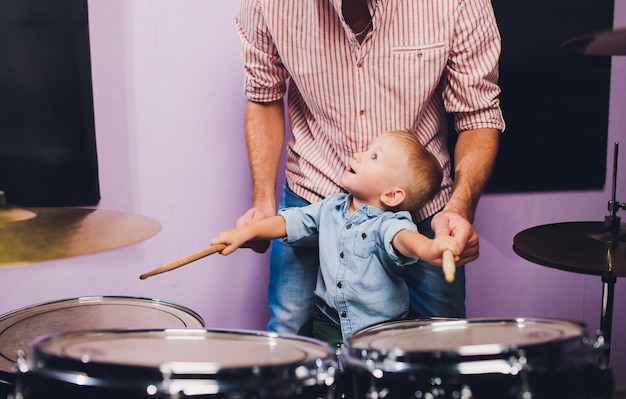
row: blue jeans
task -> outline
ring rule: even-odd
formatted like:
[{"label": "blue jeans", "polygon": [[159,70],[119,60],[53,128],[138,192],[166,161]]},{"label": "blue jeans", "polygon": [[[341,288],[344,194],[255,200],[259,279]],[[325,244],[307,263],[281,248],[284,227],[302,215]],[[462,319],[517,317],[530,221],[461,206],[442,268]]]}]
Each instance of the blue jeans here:
[{"label": "blue jeans", "polygon": [[[319,262],[317,240],[315,236],[310,242],[295,246],[287,246],[280,239],[273,240],[270,255],[270,275],[268,291],[268,301],[270,309],[270,318],[267,330],[284,333],[308,335],[313,316],[315,301],[314,291],[316,284]],[[415,317],[465,317],[465,276],[464,267],[457,267],[454,283],[445,282],[442,268],[421,261],[416,264],[405,267],[404,277],[408,285],[411,299],[411,315]],[[286,185],[278,208],[307,206],[308,202],[291,191]],[[418,228],[421,233],[432,238],[434,234],[430,225],[432,217],[419,223]]]}]

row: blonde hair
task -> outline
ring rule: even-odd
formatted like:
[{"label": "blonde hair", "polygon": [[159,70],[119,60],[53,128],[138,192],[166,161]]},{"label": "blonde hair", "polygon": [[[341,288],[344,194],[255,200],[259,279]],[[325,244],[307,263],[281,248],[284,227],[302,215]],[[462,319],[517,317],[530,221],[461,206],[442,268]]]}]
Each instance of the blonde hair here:
[{"label": "blonde hair", "polygon": [[391,131],[387,133],[395,136],[405,141],[407,145],[404,148],[406,157],[405,164],[406,182],[408,187],[402,187],[406,192],[406,200],[395,210],[413,210],[421,208],[439,192],[443,178],[443,170],[440,164],[434,155],[427,150],[419,141],[416,135],[408,131],[403,130],[399,131]]}]

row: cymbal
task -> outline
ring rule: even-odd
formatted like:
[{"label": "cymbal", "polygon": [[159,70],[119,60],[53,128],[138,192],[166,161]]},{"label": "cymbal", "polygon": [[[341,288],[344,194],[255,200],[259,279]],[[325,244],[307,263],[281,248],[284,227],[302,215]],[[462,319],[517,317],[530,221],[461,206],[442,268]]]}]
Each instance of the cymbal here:
[{"label": "cymbal", "polygon": [[160,223],[150,217],[122,212],[96,209],[60,207],[42,208],[23,208],[7,205],[0,205],[0,266],[16,266],[30,263],[90,254],[127,246],[151,237],[160,231],[161,227]]},{"label": "cymbal", "polygon": [[566,41],[561,46],[568,50],[577,53],[589,55],[606,55],[613,56],[626,55],[626,26],[612,30],[608,30],[591,33],[579,36]]},{"label": "cymbal", "polygon": [[620,224],[620,230],[614,234],[607,233],[603,222],[567,222],[538,226],[522,231],[515,236],[513,248],[515,252],[523,258],[538,264],[567,271],[586,274],[620,277],[626,277],[626,224]]}]

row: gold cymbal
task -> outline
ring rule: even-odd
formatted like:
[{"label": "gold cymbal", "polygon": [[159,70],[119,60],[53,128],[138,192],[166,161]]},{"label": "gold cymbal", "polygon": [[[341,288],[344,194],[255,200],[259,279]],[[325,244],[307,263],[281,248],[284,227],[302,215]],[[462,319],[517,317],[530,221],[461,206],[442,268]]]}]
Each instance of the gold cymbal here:
[{"label": "gold cymbal", "polygon": [[567,222],[533,227],[518,233],[514,238],[513,250],[523,258],[538,264],[559,269],[578,273],[619,277],[626,277],[626,224],[621,223],[619,232],[613,234],[607,233],[604,224],[600,222]]},{"label": "gold cymbal", "polygon": [[60,207],[42,208],[22,208],[6,205],[0,205],[0,266],[16,266],[30,263],[71,257],[96,253],[130,245],[151,237],[160,231],[161,227],[159,222],[149,217],[122,212],[96,209]]},{"label": "gold cymbal", "polygon": [[563,43],[561,46],[570,51],[577,53],[589,55],[606,55],[611,56],[626,55],[626,26],[612,30],[608,30],[591,33],[575,37]]}]

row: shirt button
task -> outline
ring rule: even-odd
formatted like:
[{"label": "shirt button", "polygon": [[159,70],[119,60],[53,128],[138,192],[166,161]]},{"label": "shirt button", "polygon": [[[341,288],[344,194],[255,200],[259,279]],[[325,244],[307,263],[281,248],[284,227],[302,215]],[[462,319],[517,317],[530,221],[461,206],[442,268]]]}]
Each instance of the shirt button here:
[{"label": "shirt button", "polygon": [[364,115],[366,111],[364,110],[360,110],[359,113],[360,115]]},{"label": "shirt button", "polygon": [[342,288],[342,282],[338,282],[337,285],[338,288]]},{"label": "shirt button", "polygon": [[361,239],[365,239],[367,236],[367,234],[366,233],[362,233],[361,237],[363,238]]},{"label": "shirt button", "polygon": [[361,68],[363,66],[363,62],[361,61],[360,60],[357,64],[357,67]]},{"label": "shirt button", "polygon": [[346,227],[346,229],[351,229],[352,225],[351,224],[347,224]]},{"label": "shirt button", "polygon": [[344,311],[341,312],[341,317],[344,318],[347,316],[347,313]]},{"label": "shirt button", "polygon": [[344,253],[342,252],[338,255],[341,256],[339,257],[343,259],[344,257]]}]

